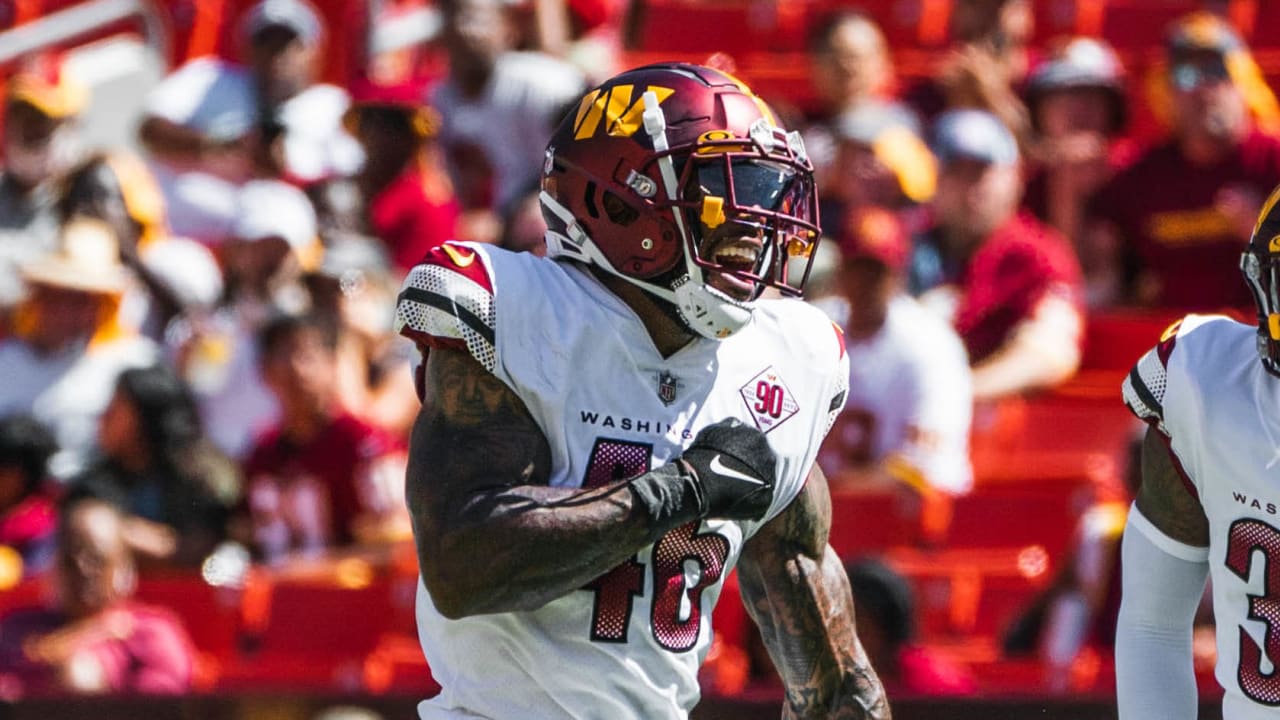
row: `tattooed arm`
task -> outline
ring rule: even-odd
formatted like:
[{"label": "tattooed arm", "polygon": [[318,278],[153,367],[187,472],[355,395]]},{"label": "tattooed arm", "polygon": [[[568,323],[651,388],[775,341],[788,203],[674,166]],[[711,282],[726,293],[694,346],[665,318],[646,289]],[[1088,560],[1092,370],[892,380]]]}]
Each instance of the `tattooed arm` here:
[{"label": "tattooed arm", "polygon": [[852,593],[841,561],[827,543],[831,519],[830,499],[825,476],[815,464],[800,495],[782,512],[746,543],[739,564],[739,579],[744,602],[759,629],[787,690],[783,718],[890,718],[890,712],[884,691],[856,635]]},{"label": "tattooed arm", "polygon": [[1172,451],[1160,431],[1150,428],[1143,443],[1142,486],[1126,526],[1122,544],[1122,601],[1116,631],[1116,673],[1119,716],[1124,720],[1162,720],[1196,717],[1198,701],[1192,658],[1192,625],[1208,571],[1209,524],[1199,501],[1182,482]]},{"label": "tattooed arm", "polygon": [[1149,428],[1144,439],[1142,451],[1142,484],[1136,500],[1136,506],[1150,522],[1171,538],[1185,544],[1203,547],[1209,545],[1209,529],[1208,522],[1198,498],[1191,495],[1174,465],[1173,455],[1168,443],[1156,429]]},{"label": "tattooed arm", "polygon": [[625,560],[651,540],[651,522],[623,481],[584,490],[546,486],[550,468],[549,444],[518,396],[462,350],[432,349],[428,356],[426,371],[426,400],[412,432],[406,491],[423,581],[440,613],[451,618],[484,613],[534,609],[585,584]]}]

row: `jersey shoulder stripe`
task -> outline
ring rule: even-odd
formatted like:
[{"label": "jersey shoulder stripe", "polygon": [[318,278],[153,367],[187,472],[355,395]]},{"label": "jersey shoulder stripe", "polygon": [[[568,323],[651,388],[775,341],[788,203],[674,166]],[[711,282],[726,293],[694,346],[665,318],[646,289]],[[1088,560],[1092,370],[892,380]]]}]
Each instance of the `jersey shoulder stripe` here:
[{"label": "jersey shoulder stripe", "polygon": [[1168,364],[1184,322],[1184,318],[1173,323],[1163,332],[1157,345],[1143,355],[1133,367],[1122,384],[1122,394],[1125,404],[1138,418],[1155,426],[1167,436],[1168,431],[1164,424],[1164,400],[1168,382]]},{"label": "jersey shoulder stripe", "polygon": [[1175,349],[1180,348],[1177,375],[1179,385],[1197,381],[1190,379],[1196,373],[1185,366],[1189,363],[1202,365],[1206,362],[1205,351],[1215,345],[1213,338],[1219,338],[1224,329],[1237,324],[1222,316],[1193,314],[1180,319],[1165,330],[1157,344],[1139,359],[1123,382],[1122,391],[1124,402],[1137,417],[1156,426],[1164,435],[1170,435],[1164,411],[1168,392]]},{"label": "jersey shoulder stripe", "polygon": [[395,323],[399,333],[424,347],[447,347],[466,350],[492,373],[496,366],[496,347],[494,285],[490,267],[483,253],[468,245],[449,242],[430,250],[426,257],[407,274],[397,299]]}]

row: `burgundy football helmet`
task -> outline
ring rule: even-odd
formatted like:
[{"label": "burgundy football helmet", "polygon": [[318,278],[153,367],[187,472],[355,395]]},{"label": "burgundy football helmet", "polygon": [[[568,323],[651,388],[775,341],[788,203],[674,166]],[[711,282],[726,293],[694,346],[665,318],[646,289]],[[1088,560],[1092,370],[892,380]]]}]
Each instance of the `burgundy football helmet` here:
[{"label": "burgundy football helmet", "polygon": [[1280,187],[1276,187],[1264,204],[1248,245],[1241,257],[1240,266],[1246,282],[1253,294],[1258,316],[1258,326],[1257,348],[1264,367],[1273,374],[1280,376]]},{"label": "burgundy football helmet", "polygon": [[541,201],[547,225],[548,254],[592,264],[674,304],[686,325],[703,336],[720,339],[740,329],[750,318],[752,302],[766,286],[789,295],[800,295],[808,275],[819,233],[816,195],[811,166],[798,133],[782,130],[767,105],[734,77],[707,67],[676,63],[652,65],[624,72],[587,93],[561,123],[547,147],[543,171]]}]

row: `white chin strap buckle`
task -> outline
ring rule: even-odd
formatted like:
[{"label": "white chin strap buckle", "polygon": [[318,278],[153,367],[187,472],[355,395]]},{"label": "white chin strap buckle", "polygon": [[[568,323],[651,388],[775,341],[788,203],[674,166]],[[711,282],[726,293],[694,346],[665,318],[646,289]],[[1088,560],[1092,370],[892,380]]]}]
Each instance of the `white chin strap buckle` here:
[{"label": "white chin strap buckle", "polygon": [[749,304],[736,301],[713,288],[686,278],[674,288],[676,304],[689,328],[709,339],[722,340],[737,332],[749,322],[752,314],[752,308]]}]

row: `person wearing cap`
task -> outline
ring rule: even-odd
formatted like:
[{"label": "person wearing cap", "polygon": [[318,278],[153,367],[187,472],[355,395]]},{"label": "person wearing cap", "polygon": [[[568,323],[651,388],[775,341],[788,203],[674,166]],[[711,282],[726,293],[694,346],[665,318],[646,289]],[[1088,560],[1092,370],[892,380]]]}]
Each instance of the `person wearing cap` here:
[{"label": "person wearing cap", "polygon": [[6,379],[0,386],[0,417],[27,411],[53,429],[61,450],[53,459],[52,472],[64,479],[80,470],[94,444],[97,419],[107,405],[117,375],[127,368],[153,364],[159,355],[153,342],[131,333],[118,322],[119,303],[131,280],[119,257],[118,241],[111,227],[98,219],[77,218],[62,227],[59,250],[23,264],[20,269],[29,294],[15,314],[14,335],[0,344],[0,375]]},{"label": "person wearing cap", "polygon": [[[256,172],[286,176],[302,185],[353,174],[363,160],[357,145],[341,128],[341,118],[349,104],[349,96],[339,87],[315,82],[316,62],[323,40],[322,20],[305,0],[262,0],[249,9],[240,21],[243,65],[207,56],[192,60],[165,78],[148,96],[138,136],[154,158],[168,166],[172,173],[199,171],[232,183],[240,183]],[[176,197],[166,186],[166,198],[172,207],[177,199],[198,202],[199,198]],[[162,186],[178,181],[162,174]]]},{"label": "person wearing cap", "polygon": [[357,143],[344,129],[342,119],[350,104],[350,96],[343,88],[316,81],[318,55],[323,46],[323,25],[315,10],[304,0],[262,0],[248,11],[243,21],[246,60],[257,86],[260,118],[263,122],[271,152],[277,171],[302,186],[338,177],[348,177],[358,171],[364,158]]},{"label": "person wearing cap", "polygon": [[211,313],[174,324],[167,336],[176,346],[184,376],[194,390],[211,439],[225,454],[240,461],[251,448],[254,438],[279,419],[279,404],[264,382],[258,362],[257,334],[266,321],[280,312],[299,312],[307,308],[307,293],[301,282],[302,275],[317,268],[324,250],[318,241],[316,212],[304,192],[279,180],[259,180],[246,183],[239,192],[236,222],[227,241],[215,248],[225,281],[225,293],[220,305]]},{"label": "person wearing cap", "polygon": [[935,125],[934,151],[940,167],[932,206],[933,226],[919,237],[913,258],[914,287],[924,302],[948,316],[965,344],[973,374],[974,399],[987,400],[1058,384],[1071,376],[1079,365],[1083,327],[1082,284],[1079,264],[1069,243],[1055,231],[1019,209],[1023,189],[1018,145],[1012,133],[992,114],[977,110],[952,110],[940,116]]},{"label": "person wearing cap", "polygon": [[936,182],[936,163],[926,143],[920,136],[915,118],[892,105],[870,101],[841,114],[828,126],[833,130],[836,143],[835,162],[825,191],[819,191],[823,217],[843,218],[846,212],[861,206],[883,207],[896,212],[914,226],[920,224],[916,216],[932,197]]},{"label": "person wearing cap", "polygon": [[845,406],[819,452],[819,462],[832,481],[833,488],[878,485],[905,488],[919,496],[965,494],[973,481],[967,451],[972,402],[968,358],[955,330],[904,292],[905,275],[911,252],[910,237],[895,215],[886,209],[867,206],[845,214],[836,234],[842,260],[838,277],[842,301],[825,308],[843,330],[850,371],[849,392]]},{"label": "person wearing cap", "polygon": [[1275,115],[1275,98],[1261,81],[1258,71],[1241,39],[1224,21],[1208,13],[1194,13],[1173,23],[1165,47],[1166,71],[1161,84],[1169,99],[1171,133],[1100,190],[1090,204],[1089,246],[1109,250],[1105,259],[1114,281],[1100,304],[1138,305],[1187,312],[1252,307],[1252,296],[1239,278],[1238,260],[1267,194],[1280,180],[1280,139],[1262,130],[1260,123]]},{"label": "person wearing cap", "polygon": [[383,242],[397,272],[403,275],[433,247],[458,236],[460,208],[437,141],[441,120],[439,113],[423,104],[423,89],[420,83],[409,81],[392,85],[381,85],[371,81],[360,81],[353,85],[353,103],[344,116],[345,128],[362,146],[367,161],[354,180],[364,204],[366,231]]},{"label": "person wearing cap", "polygon": [[41,58],[40,62],[15,74],[8,82],[4,110],[2,167],[0,171],[0,310],[10,309],[21,298],[22,286],[18,269],[19,264],[54,249],[58,227],[52,207],[56,196],[54,180],[76,159],[76,119],[85,105],[87,94],[83,85],[60,63],[51,58]]},{"label": "person wearing cap", "polygon": [[1126,125],[1128,108],[1123,69],[1113,49],[1099,38],[1075,37],[1058,42],[1046,60],[1032,70],[1025,93],[1032,126],[1030,149],[1032,169],[1023,203],[1025,208],[1075,243],[1088,277],[1092,275],[1097,263],[1079,242],[1086,205],[1090,196],[1133,159],[1135,146],[1121,137]]},{"label": "person wearing cap", "polygon": [[[465,210],[481,209],[498,214],[540,176],[547,139],[571,103],[580,97],[586,82],[581,72],[567,63],[543,53],[513,51],[514,33],[502,0],[443,0],[437,4],[443,20],[442,37],[449,61],[448,76],[431,91],[430,103],[442,117],[440,141],[446,152],[455,188]],[[473,157],[492,170],[492,190],[474,189],[468,164]],[[468,202],[483,202],[480,208]]]}]

